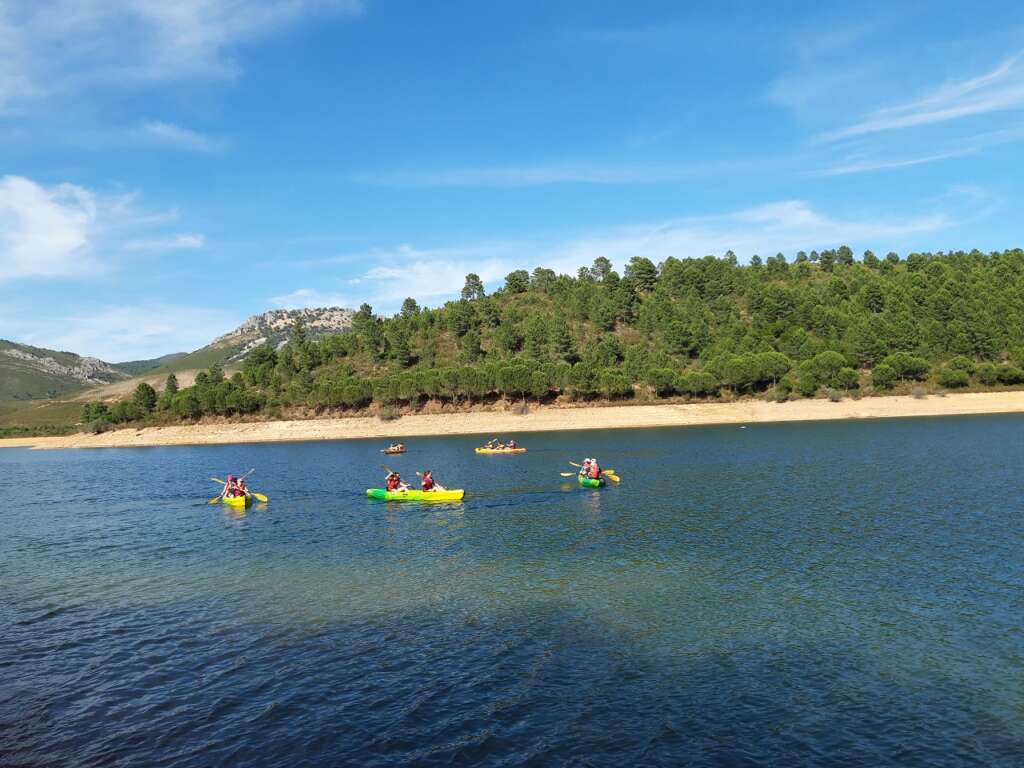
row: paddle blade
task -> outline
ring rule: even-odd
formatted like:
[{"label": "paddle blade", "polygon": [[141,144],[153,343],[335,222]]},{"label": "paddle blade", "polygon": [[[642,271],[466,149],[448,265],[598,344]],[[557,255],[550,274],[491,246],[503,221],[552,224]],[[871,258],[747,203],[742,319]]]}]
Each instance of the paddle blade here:
[{"label": "paddle blade", "polygon": [[562,472],[561,471],[560,476],[565,477],[571,477],[577,474],[578,473],[570,472]]},{"label": "paddle blade", "polygon": [[601,472],[604,474],[609,475],[613,475],[617,474],[615,470],[613,469],[606,469]]},{"label": "paddle blade", "polygon": [[209,478],[213,481],[222,485],[226,485],[225,481],[215,477],[213,477]]},{"label": "paddle blade", "polygon": [[258,501],[263,502],[267,502],[269,498],[265,495],[257,492],[253,492],[252,494]]},{"label": "paddle blade", "polygon": [[621,479],[618,475],[607,473],[606,472],[606,477],[613,482],[617,484],[621,481]]},{"label": "paddle blade", "polygon": [[209,499],[207,503],[211,505],[219,503],[221,501],[221,497],[220,496]]},{"label": "paddle blade", "polygon": [[568,463],[573,466],[577,467],[581,467],[582,465],[575,462],[569,461]]}]

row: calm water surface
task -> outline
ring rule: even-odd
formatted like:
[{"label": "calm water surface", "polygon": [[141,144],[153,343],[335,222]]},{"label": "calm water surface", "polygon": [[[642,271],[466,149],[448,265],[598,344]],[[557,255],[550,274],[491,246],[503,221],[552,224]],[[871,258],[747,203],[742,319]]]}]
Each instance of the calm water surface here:
[{"label": "calm water surface", "polygon": [[[525,457],[477,457],[477,438],[416,439],[405,457],[381,457],[379,441],[184,448],[58,451],[0,450],[0,766],[417,765],[662,765],[1021,766],[1024,760],[1024,417],[971,418],[525,435]],[[427,506],[371,503],[362,492],[381,483],[381,461],[404,471],[433,467],[441,483],[469,490],[462,505]],[[239,514],[203,503],[218,490],[208,478],[256,466],[250,486],[271,496],[271,504]],[[624,478],[622,486],[584,492],[557,476],[582,455],[596,455]]]}]

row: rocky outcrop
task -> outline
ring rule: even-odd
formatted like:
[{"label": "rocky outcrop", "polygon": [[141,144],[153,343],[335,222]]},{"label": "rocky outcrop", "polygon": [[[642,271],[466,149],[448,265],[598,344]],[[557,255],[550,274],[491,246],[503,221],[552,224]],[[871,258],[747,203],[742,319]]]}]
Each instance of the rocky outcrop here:
[{"label": "rocky outcrop", "polygon": [[237,361],[243,359],[251,350],[264,343],[268,343],[278,348],[288,341],[296,321],[301,318],[310,338],[350,331],[355,311],[348,309],[332,307],[291,310],[274,310],[248,318],[244,323],[234,330],[215,339],[209,347],[239,347],[228,357],[229,361]]},{"label": "rocky outcrop", "polygon": [[40,372],[58,376],[68,377],[86,384],[104,384],[126,379],[127,375],[96,358],[74,356],[74,364],[63,364],[49,356],[37,355],[17,347],[0,349],[0,354],[13,358]]}]

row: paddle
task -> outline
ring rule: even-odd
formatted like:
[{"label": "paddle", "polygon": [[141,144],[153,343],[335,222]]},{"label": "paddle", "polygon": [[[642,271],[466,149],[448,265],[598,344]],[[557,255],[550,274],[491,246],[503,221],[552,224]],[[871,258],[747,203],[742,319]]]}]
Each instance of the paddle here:
[{"label": "paddle", "polygon": [[[380,467],[390,474],[399,474],[390,468],[385,465],[380,465]],[[402,482],[400,486],[399,490],[409,490],[409,487],[407,483]]]},{"label": "paddle", "polygon": [[[615,469],[606,469],[602,471],[605,474],[616,474]],[[572,466],[581,467],[582,465],[576,463],[571,461],[567,462]]]},{"label": "paddle", "polygon": [[[268,497],[261,493],[250,490],[249,493],[259,501],[264,502],[268,502]],[[219,496],[208,501],[209,504],[218,503],[223,497]],[[216,482],[226,486],[226,482],[218,478],[211,477],[210,479]]]}]

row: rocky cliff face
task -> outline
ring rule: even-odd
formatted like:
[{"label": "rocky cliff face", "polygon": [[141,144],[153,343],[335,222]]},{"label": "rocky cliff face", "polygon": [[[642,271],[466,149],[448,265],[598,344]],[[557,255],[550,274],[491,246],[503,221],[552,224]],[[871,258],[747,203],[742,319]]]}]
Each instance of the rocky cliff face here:
[{"label": "rocky cliff face", "polygon": [[0,401],[53,398],[89,387],[121,381],[128,378],[127,374],[99,359],[0,340]]},{"label": "rocky cliff face", "polygon": [[308,336],[314,338],[325,335],[345,332],[350,330],[355,311],[342,308],[333,307],[292,310],[274,310],[248,318],[244,323],[234,330],[215,339],[209,347],[238,347],[230,355],[228,362],[234,362],[240,360],[254,348],[265,343],[269,343],[276,347],[280,347],[288,341],[296,321],[301,318],[306,327]]},{"label": "rocky cliff face", "polygon": [[71,364],[63,364],[51,356],[39,353],[45,351],[39,350],[33,352],[27,351],[25,347],[12,347],[0,349],[0,355],[5,355],[21,363],[21,367],[35,369],[41,373],[70,378],[86,384],[104,384],[128,378],[126,374],[112,367],[103,361],[93,357],[81,357],[63,352],[62,357],[75,359]]}]

